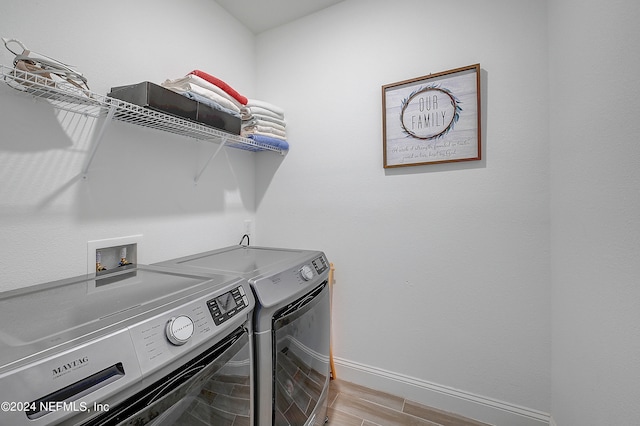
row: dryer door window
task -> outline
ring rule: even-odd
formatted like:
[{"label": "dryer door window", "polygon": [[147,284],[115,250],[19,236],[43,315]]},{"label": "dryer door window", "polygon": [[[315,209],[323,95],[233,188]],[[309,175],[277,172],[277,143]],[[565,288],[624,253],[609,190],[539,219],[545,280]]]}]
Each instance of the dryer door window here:
[{"label": "dryer door window", "polygon": [[330,310],[329,289],[326,281],[316,289],[279,311],[273,318],[273,337],[274,361],[273,394],[275,398],[273,410],[273,426],[287,425],[300,426],[309,424],[324,423],[326,412],[326,390],[328,386],[330,370],[329,361],[330,353]]}]

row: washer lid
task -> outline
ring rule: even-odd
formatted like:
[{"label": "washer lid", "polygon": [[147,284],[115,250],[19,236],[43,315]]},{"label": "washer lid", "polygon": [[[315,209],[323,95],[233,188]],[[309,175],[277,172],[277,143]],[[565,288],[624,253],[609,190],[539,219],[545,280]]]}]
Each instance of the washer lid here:
[{"label": "washer lid", "polygon": [[12,291],[0,293],[0,374],[5,367],[28,358],[37,357],[52,349],[79,345],[100,335],[113,332],[143,320],[161,307],[168,308],[207,292],[212,292],[215,285],[240,279],[235,277],[211,274],[194,274],[163,267],[140,266],[99,277],[87,276],[58,281]]}]

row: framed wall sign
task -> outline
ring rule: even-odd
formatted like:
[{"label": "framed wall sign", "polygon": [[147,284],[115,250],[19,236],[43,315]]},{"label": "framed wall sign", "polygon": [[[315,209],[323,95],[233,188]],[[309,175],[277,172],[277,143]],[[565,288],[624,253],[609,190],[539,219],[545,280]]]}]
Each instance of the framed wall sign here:
[{"label": "framed wall sign", "polygon": [[481,160],[480,64],[468,66],[382,86],[384,168],[400,167],[439,163],[477,160]]}]

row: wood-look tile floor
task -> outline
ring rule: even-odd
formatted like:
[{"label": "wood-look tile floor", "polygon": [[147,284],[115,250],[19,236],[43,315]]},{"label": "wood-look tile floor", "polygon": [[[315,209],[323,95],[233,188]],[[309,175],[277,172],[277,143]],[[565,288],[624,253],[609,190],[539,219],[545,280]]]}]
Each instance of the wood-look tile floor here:
[{"label": "wood-look tile floor", "polygon": [[454,414],[435,409],[407,400],[403,398],[340,380],[331,380],[329,394],[328,407],[329,426],[482,426],[489,426],[483,423]]}]

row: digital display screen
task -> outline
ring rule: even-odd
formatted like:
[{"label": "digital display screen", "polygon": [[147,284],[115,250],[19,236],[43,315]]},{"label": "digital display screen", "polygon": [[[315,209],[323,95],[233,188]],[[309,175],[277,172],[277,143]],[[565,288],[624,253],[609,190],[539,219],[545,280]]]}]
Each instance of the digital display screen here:
[{"label": "digital display screen", "polygon": [[323,272],[328,266],[325,261],[323,257],[319,257],[312,262],[316,270],[319,274]]},{"label": "digital display screen", "polygon": [[215,299],[215,301],[222,314],[224,314],[233,309],[236,308],[237,305],[231,293],[231,291]]}]

